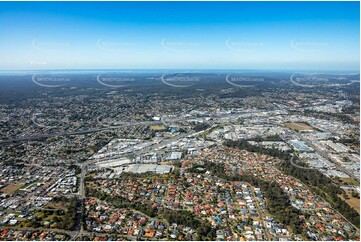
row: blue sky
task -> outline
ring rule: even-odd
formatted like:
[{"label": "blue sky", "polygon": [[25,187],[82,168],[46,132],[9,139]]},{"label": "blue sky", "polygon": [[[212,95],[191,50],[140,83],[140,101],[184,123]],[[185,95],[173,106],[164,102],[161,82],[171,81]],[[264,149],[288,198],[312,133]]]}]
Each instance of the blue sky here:
[{"label": "blue sky", "polygon": [[0,70],[63,69],[155,69],[263,69],[288,70],[303,69],[316,70],[358,70],[360,61],[359,2],[0,2]]}]

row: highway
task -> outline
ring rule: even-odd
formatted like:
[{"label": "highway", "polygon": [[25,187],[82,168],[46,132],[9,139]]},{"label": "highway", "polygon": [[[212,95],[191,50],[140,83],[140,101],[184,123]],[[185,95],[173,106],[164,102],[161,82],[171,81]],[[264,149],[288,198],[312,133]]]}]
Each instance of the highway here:
[{"label": "highway", "polygon": [[[259,112],[245,112],[241,113],[227,114],[215,115],[212,119],[210,116],[202,117],[183,117],[172,119],[166,122],[164,120],[156,121],[149,121],[139,122],[125,123],[120,125],[114,126],[95,128],[84,130],[64,132],[53,133],[47,134],[38,134],[26,137],[22,137],[5,140],[1,140],[0,144],[4,144],[14,142],[26,141],[43,139],[51,137],[74,135],[96,132],[106,130],[110,130],[139,125],[152,125],[167,124],[172,122],[185,121],[196,119],[202,119],[211,118],[209,122],[211,125],[220,122],[224,122],[223,118],[236,118],[240,117],[245,114],[259,114]],[[88,166],[99,161],[97,159],[89,160],[79,164],[81,171],[80,176],[78,196],[79,200],[77,213],[80,214],[80,223],[77,230],[73,231],[59,230],[56,231],[67,233],[73,240],[82,236],[87,236],[95,234],[98,234],[102,236],[107,235],[102,233],[92,233],[84,230],[84,225],[83,223],[84,219],[82,211],[83,205],[84,205],[83,201],[85,197],[85,178],[87,171]],[[125,154],[127,155],[131,155],[136,153],[138,155],[148,153],[152,150],[158,149],[162,146],[165,146],[177,140],[184,138],[197,132],[193,131],[189,131],[171,138],[163,140],[157,144],[146,147],[142,150],[138,150]],[[136,240],[135,236],[128,236],[127,238],[131,240]],[[27,227],[22,229],[28,229]]]},{"label": "highway", "polygon": [[[235,118],[240,117],[245,114],[259,114],[261,111],[254,112],[256,111],[250,111],[248,112],[237,113],[229,114],[221,114],[212,116],[196,117],[183,117],[171,119],[166,121],[162,119],[158,121],[150,121],[132,122],[124,123],[120,125],[101,127],[96,127],[88,129],[82,130],[63,132],[59,132],[44,134],[34,134],[29,136],[23,137],[16,137],[8,139],[4,139],[0,140],[0,145],[14,142],[18,142],[36,140],[46,139],[46,138],[62,136],[75,135],[91,133],[100,131],[117,129],[141,125],[157,125],[164,124],[166,125],[173,122],[185,121],[189,121],[195,119],[208,118],[217,119],[219,120],[223,118],[231,118],[231,117]],[[281,110],[274,110],[271,112],[277,112]]]},{"label": "highway", "polygon": [[113,126],[98,128],[94,128],[83,130],[64,132],[60,132],[45,134],[36,134],[29,136],[25,137],[21,137],[4,140],[0,140],[0,144],[4,144],[8,143],[24,141],[37,140],[60,136],[76,135],[90,133],[108,130],[123,128],[132,126],[143,125],[151,125],[160,124],[163,122],[159,121],[148,121],[146,122],[130,123],[124,124],[117,126]]}]

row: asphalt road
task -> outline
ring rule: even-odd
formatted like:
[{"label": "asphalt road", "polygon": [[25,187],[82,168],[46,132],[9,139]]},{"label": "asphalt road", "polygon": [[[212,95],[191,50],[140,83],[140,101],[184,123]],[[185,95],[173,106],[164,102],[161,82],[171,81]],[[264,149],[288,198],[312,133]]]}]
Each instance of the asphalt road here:
[{"label": "asphalt road", "polygon": [[[16,137],[8,139],[0,140],[0,144],[4,144],[8,143],[25,141],[36,140],[46,139],[46,138],[62,136],[83,134],[97,132],[107,130],[117,129],[127,127],[142,125],[151,125],[164,124],[174,122],[185,121],[200,118],[209,118],[207,117],[187,117],[185,118],[181,117],[177,118],[165,121],[166,120],[154,121],[148,121],[136,122],[124,123],[120,125],[103,127],[96,127],[84,130],[71,131],[67,132],[58,132],[46,134],[36,134],[24,137]],[[214,119],[213,121],[227,117],[231,117],[233,116],[238,117],[244,114],[256,114],[260,112],[243,112],[241,113],[216,115],[210,118]],[[280,110],[273,110],[274,112]]]}]

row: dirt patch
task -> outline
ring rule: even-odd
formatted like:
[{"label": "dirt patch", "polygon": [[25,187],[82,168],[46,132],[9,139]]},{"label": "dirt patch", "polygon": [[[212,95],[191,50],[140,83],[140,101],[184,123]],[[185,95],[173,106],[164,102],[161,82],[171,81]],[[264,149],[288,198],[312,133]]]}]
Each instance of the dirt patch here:
[{"label": "dirt patch", "polygon": [[9,184],[5,187],[1,189],[2,192],[8,195],[11,195],[25,184],[23,183],[19,183],[15,184]]},{"label": "dirt patch", "polygon": [[164,126],[160,125],[154,125],[149,127],[151,128],[149,129],[156,131],[162,131],[166,129]]},{"label": "dirt patch", "polygon": [[284,123],[284,126],[293,130],[300,131],[314,131],[315,129],[311,126],[306,123],[300,123],[286,122],[288,123]]}]

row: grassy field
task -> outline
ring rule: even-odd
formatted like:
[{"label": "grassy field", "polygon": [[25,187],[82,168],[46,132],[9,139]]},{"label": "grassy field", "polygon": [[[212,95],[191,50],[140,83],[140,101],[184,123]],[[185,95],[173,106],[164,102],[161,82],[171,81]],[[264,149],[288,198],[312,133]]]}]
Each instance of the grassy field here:
[{"label": "grassy field", "polygon": [[64,204],[58,203],[50,202],[44,207],[48,209],[50,208],[51,209],[60,209],[65,211],[66,210],[67,210],[66,206]]},{"label": "grassy field", "polygon": [[201,133],[196,136],[198,138],[204,138],[204,139],[210,134],[214,131],[218,129],[223,127],[225,125],[220,125],[213,127],[205,130],[201,132]]},{"label": "grassy field", "polygon": [[348,195],[349,199],[344,199],[344,198],[342,195],[338,196],[352,207],[360,214],[360,199],[358,198],[356,198],[352,196],[352,192],[351,191],[347,191],[346,194]]},{"label": "grassy field", "polygon": [[28,189],[29,189],[34,186],[40,181],[38,180],[35,181],[29,184],[25,185],[20,188],[19,189],[19,190],[26,191]]},{"label": "grassy field", "polygon": [[285,125],[284,126],[293,130],[300,131],[308,131],[306,130],[312,131],[315,129],[309,125],[305,123],[299,123],[287,122],[283,124]]},{"label": "grassy field", "polygon": [[352,185],[359,186],[360,184],[352,178],[340,178],[341,181],[342,179],[343,184],[350,185]]}]

